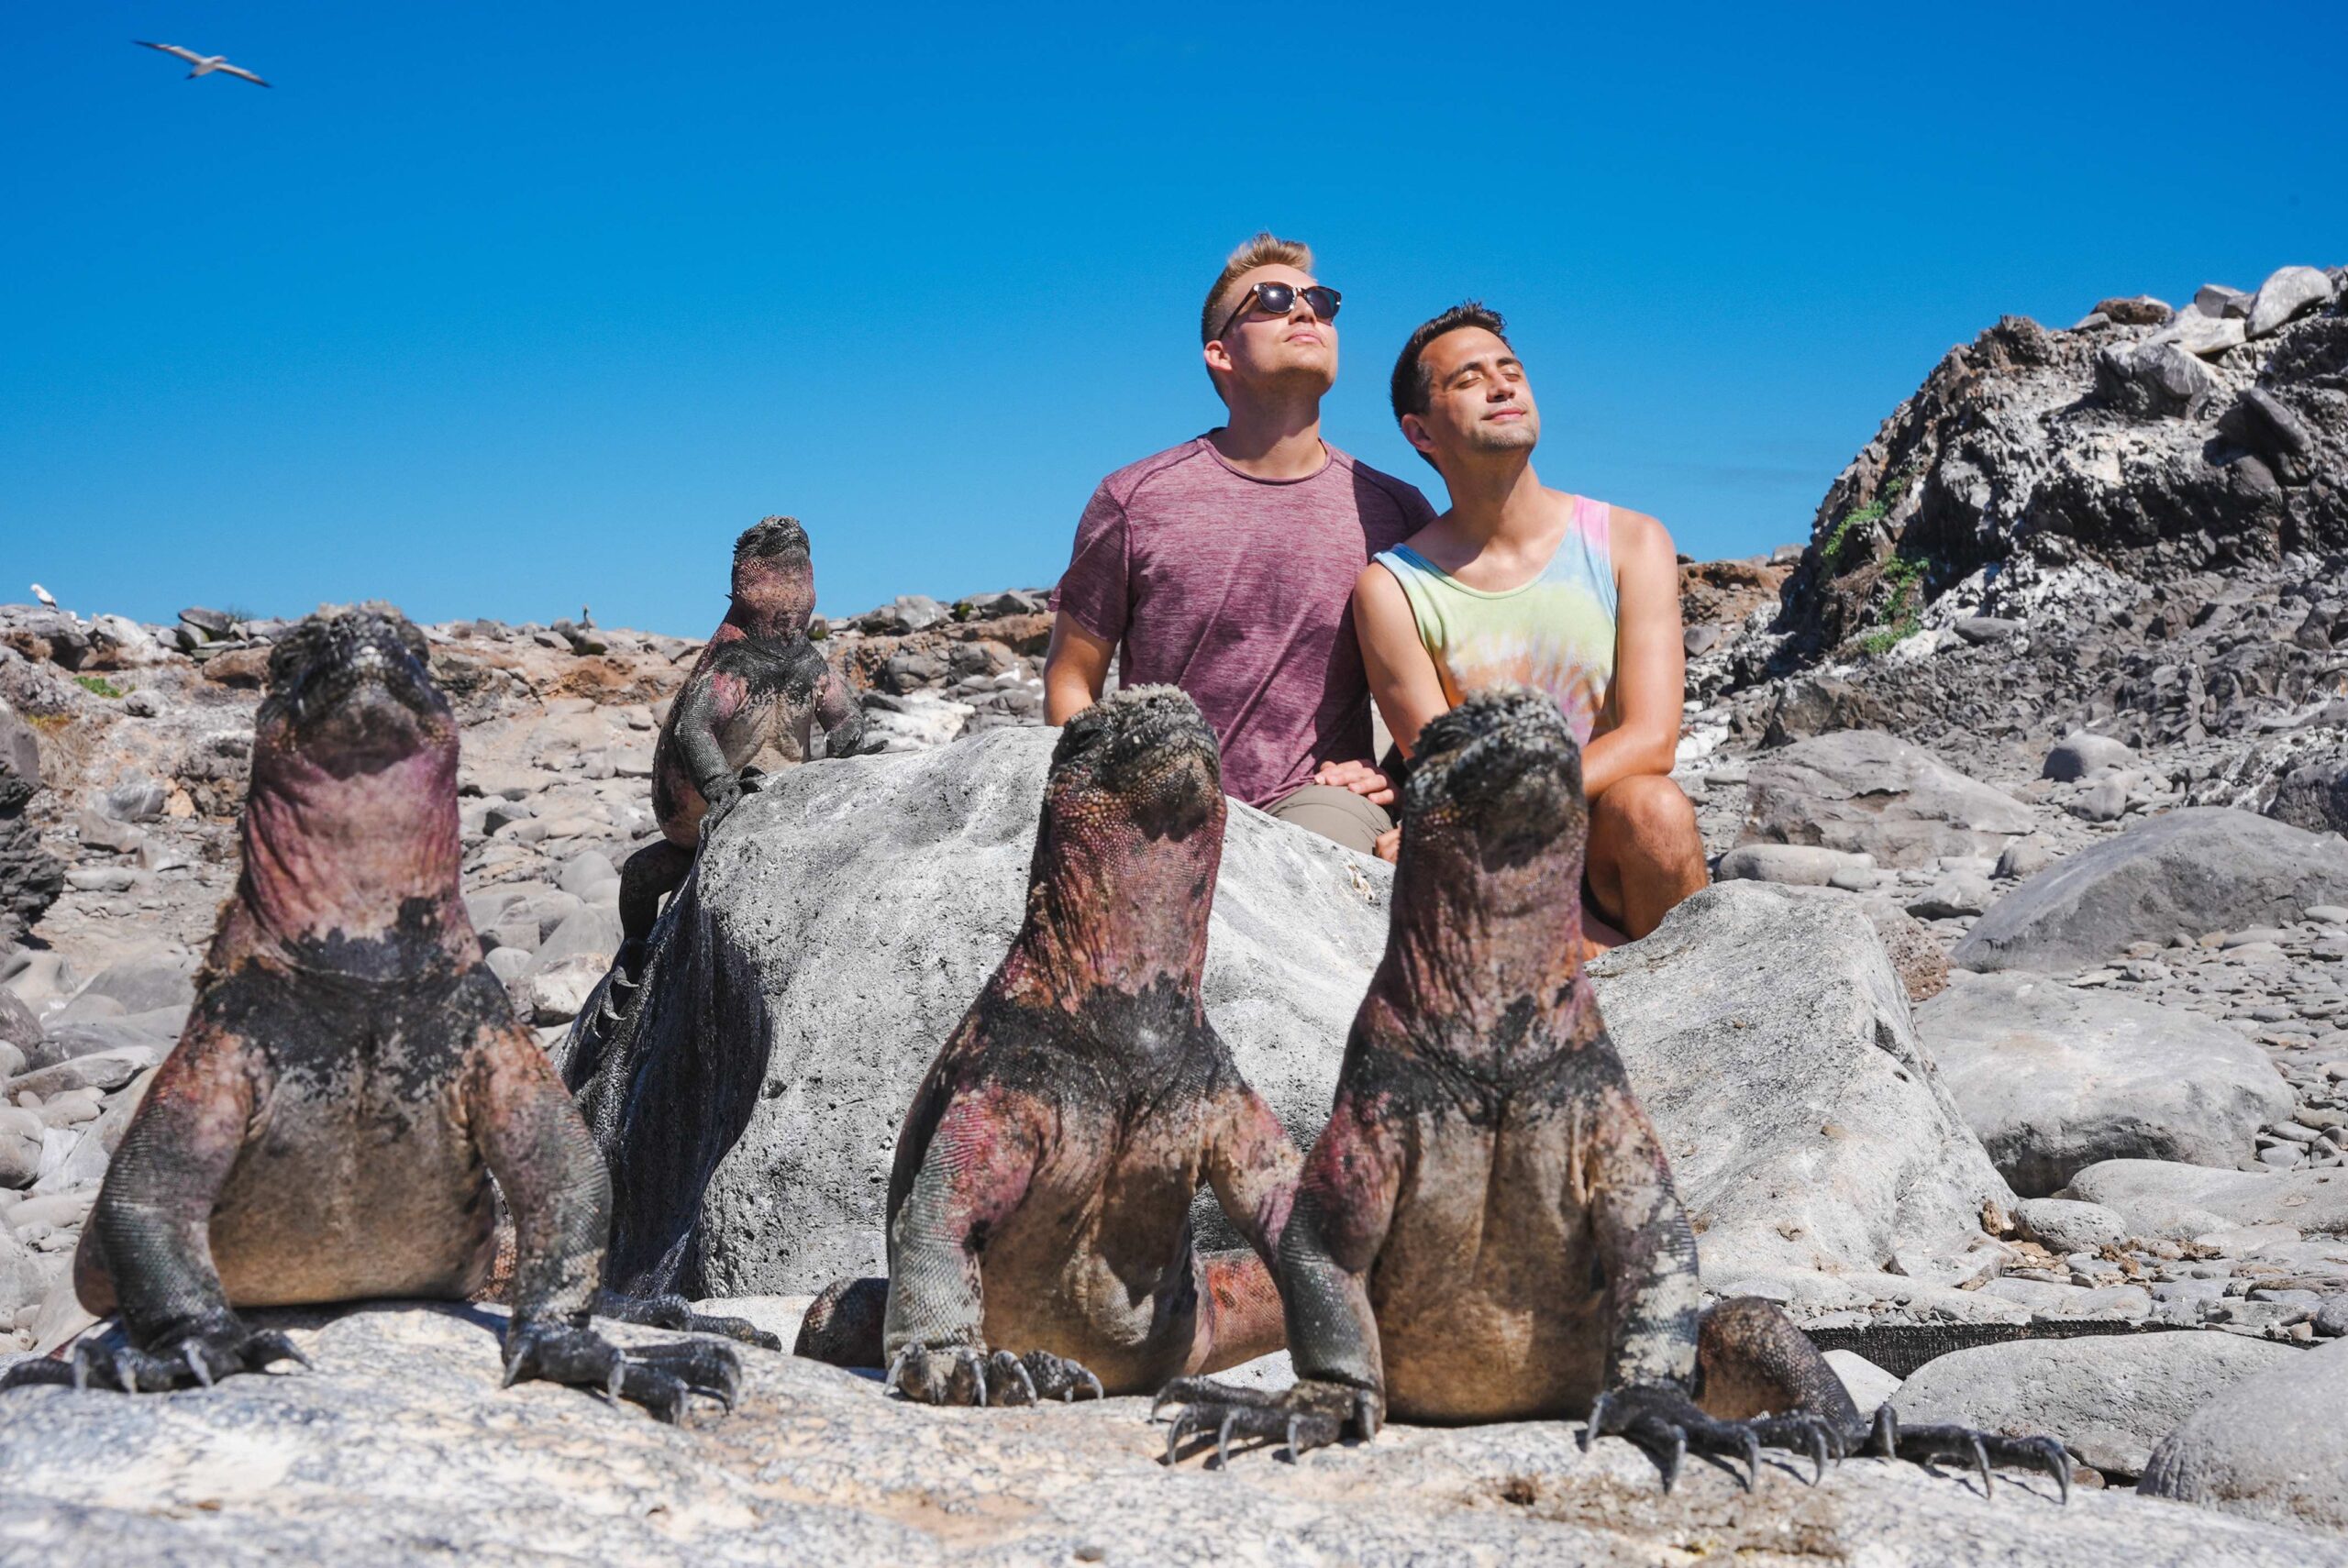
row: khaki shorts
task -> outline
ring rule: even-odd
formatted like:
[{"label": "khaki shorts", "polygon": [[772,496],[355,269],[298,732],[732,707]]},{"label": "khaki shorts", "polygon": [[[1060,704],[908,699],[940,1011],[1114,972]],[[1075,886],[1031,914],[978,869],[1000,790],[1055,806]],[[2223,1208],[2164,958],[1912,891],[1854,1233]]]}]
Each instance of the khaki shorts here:
[{"label": "khaki shorts", "polygon": [[1394,824],[1388,811],[1348,789],[1308,783],[1265,808],[1268,814],[1359,852],[1373,854],[1377,837]]}]

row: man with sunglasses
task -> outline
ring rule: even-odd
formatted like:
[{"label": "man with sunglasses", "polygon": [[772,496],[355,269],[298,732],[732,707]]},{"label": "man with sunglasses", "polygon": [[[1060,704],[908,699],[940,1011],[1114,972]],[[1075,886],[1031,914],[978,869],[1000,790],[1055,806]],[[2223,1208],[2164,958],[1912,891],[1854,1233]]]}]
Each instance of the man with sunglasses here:
[{"label": "man with sunglasses", "polygon": [[1096,491],[1080,520],[1071,560],[1053,597],[1057,617],[1044,676],[1048,722],[1059,725],[1098,699],[1113,658],[1123,685],[1175,684],[1193,698],[1219,739],[1226,793],[1364,853],[1391,823],[1384,801],[1353,789],[1313,782],[1323,764],[1368,763],[1371,751],[1369,690],[1348,605],[1354,581],[1369,559],[1433,520],[1434,510],[1413,486],[1357,462],[1321,437],[1319,404],[1336,377],[1338,292],[1317,282],[1309,248],[1261,233],[1234,252],[1208,293],[1201,317],[1203,365],[1229,413],[1222,426],[1111,474]]}]

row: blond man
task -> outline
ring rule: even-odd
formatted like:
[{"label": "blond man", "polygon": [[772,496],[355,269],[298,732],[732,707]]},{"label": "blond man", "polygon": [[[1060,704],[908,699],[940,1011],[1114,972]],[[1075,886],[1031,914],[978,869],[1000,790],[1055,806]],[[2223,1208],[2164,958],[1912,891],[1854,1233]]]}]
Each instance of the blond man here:
[{"label": "blond man", "polygon": [[1323,765],[1370,759],[1370,691],[1348,605],[1356,580],[1370,558],[1433,521],[1434,510],[1413,486],[1356,461],[1323,438],[1319,407],[1338,372],[1337,291],[1319,282],[1308,246],[1261,233],[1232,253],[1209,290],[1201,314],[1202,359],[1227,415],[1218,427],[1112,473],[1097,489],[1080,520],[1070,562],[1054,595],[1055,626],[1045,671],[1047,718],[1060,724],[1099,698],[1113,658],[1124,684],[1177,684],[1196,701],[1222,745],[1224,789],[1235,798],[1366,853],[1391,824],[1385,805],[1355,790],[1313,782]]}]

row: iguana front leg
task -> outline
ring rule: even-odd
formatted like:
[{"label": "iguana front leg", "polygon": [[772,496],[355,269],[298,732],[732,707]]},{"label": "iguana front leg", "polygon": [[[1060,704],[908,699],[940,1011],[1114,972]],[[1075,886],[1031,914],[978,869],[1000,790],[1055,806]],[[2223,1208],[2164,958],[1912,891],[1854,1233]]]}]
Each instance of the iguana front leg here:
[{"label": "iguana front leg", "polygon": [[882,1341],[888,1364],[883,1384],[923,1404],[1027,1405],[1047,1397],[1102,1392],[1098,1378],[1077,1364],[1039,1350],[1022,1355],[987,1349],[983,1332],[983,1254],[988,1234],[1020,1207],[1042,1155],[1051,1110],[1030,1095],[990,1085],[956,1097],[937,1123],[890,1230],[890,1282]]},{"label": "iguana front leg", "polygon": [[127,1345],[85,1338],[70,1364],[50,1360],[21,1363],[0,1381],[0,1388],[57,1383],[149,1393],[205,1385],[234,1374],[260,1371],[280,1360],[307,1361],[282,1331],[250,1330],[232,1309],[211,1253],[209,1225],[213,1206],[247,1142],[255,1103],[259,1053],[200,1015],[163,1066],[124,1133],[76,1253],[76,1286],[84,1307],[101,1315],[120,1311]]},{"label": "iguana front leg", "polygon": [[814,705],[815,716],[825,735],[825,756],[831,759],[862,755],[867,745],[868,718],[853,691],[837,671],[826,666],[818,682]]},{"label": "iguana front leg", "polygon": [[1330,1120],[1308,1157],[1279,1245],[1277,1275],[1289,1348],[1300,1381],[1282,1394],[1235,1387],[1200,1377],[1179,1378],[1161,1390],[1152,1409],[1179,1404],[1166,1453],[1169,1463],[1191,1431],[1214,1430],[1218,1465],[1224,1463],[1232,1436],[1285,1440],[1293,1459],[1351,1432],[1367,1441],[1383,1425],[1384,1407],[1381,1351],[1367,1281],[1386,1237],[1407,1163],[1401,1129],[1386,1121],[1383,1099],[1359,1099],[1341,1086]]},{"label": "iguana front leg", "polygon": [[687,778],[705,804],[699,824],[702,842],[706,843],[710,834],[739,801],[743,790],[737,767],[725,756],[722,738],[725,729],[749,696],[745,678],[726,668],[711,668],[704,679],[691,679],[678,697],[672,736]]},{"label": "iguana front leg", "polygon": [[582,1121],[544,1054],[516,1025],[491,1030],[464,1088],[464,1114],[484,1160],[504,1193],[516,1230],[512,1316],[505,1338],[505,1383],[535,1378],[604,1389],[609,1396],[644,1405],[658,1419],[674,1423],[695,1393],[731,1406],[739,1386],[739,1361],[730,1347],[702,1340],[624,1352],[594,1331],[591,1320],[609,1225],[609,1176]]},{"label": "iguana front leg", "polygon": [[1609,1085],[1578,1131],[1574,1177],[1584,1189],[1567,1198],[1592,1214],[1601,1270],[1608,1284],[1609,1360],[1604,1390],[1594,1400],[1580,1442],[1585,1451],[1596,1437],[1620,1434],[1643,1449],[1658,1464],[1667,1494],[1675,1486],[1686,1452],[1741,1456],[1747,1462],[1747,1488],[1758,1482],[1762,1447],[1788,1448],[1808,1453],[1822,1474],[1828,1453],[1840,1453],[1842,1437],[1828,1421],[1797,1410],[1755,1419],[1723,1420],[1706,1414],[1694,1401],[1701,1292],[1693,1232],[1674,1188],[1659,1139],[1625,1083]]}]

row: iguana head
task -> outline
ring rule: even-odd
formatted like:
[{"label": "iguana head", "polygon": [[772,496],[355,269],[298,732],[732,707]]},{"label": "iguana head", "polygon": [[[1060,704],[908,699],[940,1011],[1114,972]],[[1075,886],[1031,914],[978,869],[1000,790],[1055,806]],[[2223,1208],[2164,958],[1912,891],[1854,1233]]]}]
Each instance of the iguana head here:
[{"label": "iguana head", "polygon": [[321,774],[338,778],[380,772],[422,758],[456,757],[457,739],[453,713],[428,672],[429,649],[423,633],[386,605],[320,612],[301,623],[272,649],[269,665],[269,690],[257,714],[254,767],[257,782],[266,774]]},{"label": "iguana head", "polygon": [[1158,977],[1171,977],[1191,993],[1203,965],[1207,925],[1226,816],[1216,740],[1189,697],[1168,686],[1120,690],[1080,712],[1064,728],[1053,753],[1031,874],[1027,924],[1064,960],[1082,964],[1087,973],[1073,978],[1133,993]]},{"label": "iguana head", "polygon": [[322,611],[300,624],[271,650],[268,693],[257,714],[250,783],[243,825],[247,894],[266,922],[283,936],[358,935],[393,922],[404,900],[420,897],[452,904],[458,897],[457,722],[432,678],[424,634],[387,605]]},{"label": "iguana head", "polygon": [[1426,978],[1503,1006],[1512,997],[1555,991],[1580,942],[1580,885],[1589,828],[1578,745],[1554,700],[1526,687],[1501,686],[1476,693],[1422,729],[1402,799],[1402,832],[1395,889],[1394,950]]},{"label": "iguana head", "polygon": [[805,529],[793,518],[777,515],[763,519],[738,536],[734,551],[729,621],[759,636],[793,636],[805,633],[815,600],[810,543]]}]

